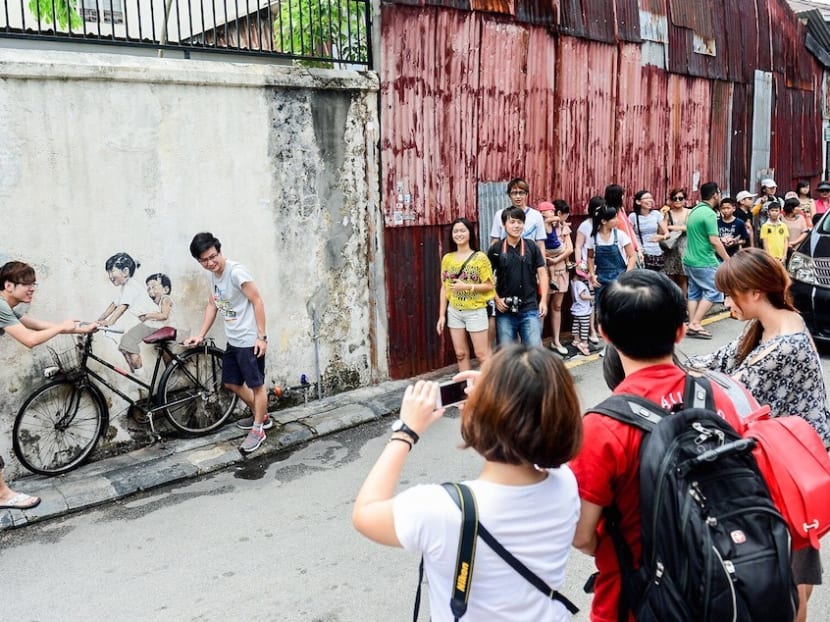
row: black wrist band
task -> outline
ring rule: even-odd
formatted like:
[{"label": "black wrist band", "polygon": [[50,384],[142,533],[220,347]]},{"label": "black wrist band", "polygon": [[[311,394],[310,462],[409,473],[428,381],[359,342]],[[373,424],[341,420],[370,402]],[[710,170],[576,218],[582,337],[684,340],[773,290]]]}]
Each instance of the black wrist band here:
[{"label": "black wrist band", "polygon": [[419,440],[419,435],[411,428],[407,425],[400,419],[398,419],[393,423],[392,427],[392,431],[402,433],[408,436],[412,439],[413,444],[416,444]]},{"label": "black wrist band", "polygon": [[411,453],[411,451],[413,447],[413,443],[410,441],[406,439],[392,436],[389,440],[389,442],[395,441],[399,441],[407,444],[408,445],[408,449]]}]

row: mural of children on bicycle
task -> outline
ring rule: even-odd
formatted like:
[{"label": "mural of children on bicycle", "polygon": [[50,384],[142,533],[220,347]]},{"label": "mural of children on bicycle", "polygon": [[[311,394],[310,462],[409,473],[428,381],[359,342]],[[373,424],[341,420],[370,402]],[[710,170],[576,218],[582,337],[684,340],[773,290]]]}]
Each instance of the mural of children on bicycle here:
[{"label": "mural of children on bicycle", "polygon": [[153,273],[145,279],[146,290],[133,277],[141,264],[135,260],[127,252],[119,252],[106,259],[105,268],[110,282],[118,288],[118,292],[96,322],[102,326],[114,326],[127,310],[140,321],[124,333],[119,344],[119,349],[133,373],[142,375],[143,364],[140,352],[140,346],[143,339],[168,322],[173,304],[170,294],[172,287],[169,277],[162,273]]}]

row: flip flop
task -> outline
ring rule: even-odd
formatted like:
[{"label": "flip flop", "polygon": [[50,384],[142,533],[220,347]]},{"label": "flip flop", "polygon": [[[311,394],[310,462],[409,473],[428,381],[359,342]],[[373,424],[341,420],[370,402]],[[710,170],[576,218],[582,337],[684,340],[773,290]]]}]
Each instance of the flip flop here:
[{"label": "flip flop", "polygon": [[24,493],[17,493],[14,497],[0,504],[0,510],[8,509],[23,510],[29,510],[35,508],[40,504],[41,500],[39,497],[28,495]]},{"label": "flip flop", "polygon": [[690,329],[692,328],[686,330],[686,335],[693,338],[709,340],[713,339],[713,335],[704,329]]}]

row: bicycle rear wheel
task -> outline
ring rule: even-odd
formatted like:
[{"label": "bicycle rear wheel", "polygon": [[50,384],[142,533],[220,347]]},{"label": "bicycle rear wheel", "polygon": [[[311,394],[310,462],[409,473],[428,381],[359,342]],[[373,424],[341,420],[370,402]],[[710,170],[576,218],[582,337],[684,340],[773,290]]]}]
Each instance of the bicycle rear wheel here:
[{"label": "bicycle rear wheel", "polygon": [[43,475],[55,475],[65,473],[77,467],[87,459],[93,450],[101,433],[106,407],[98,391],[65,379],[58,379],[41,386],[28,397],[17,414],[13,428],[13,450],[18,460],[30,471]]},{"label": "bicycle rear wheel", "polygon": [[168,368],[161,379],[159,388],[160,404],[167,404],[165,411],[172,425],[181,432],[190,435],[202,435],[217,429],[224,424],[236,406],[238,397],[222,385],[222,356],[220,350],[199,348],[186,352]]}]

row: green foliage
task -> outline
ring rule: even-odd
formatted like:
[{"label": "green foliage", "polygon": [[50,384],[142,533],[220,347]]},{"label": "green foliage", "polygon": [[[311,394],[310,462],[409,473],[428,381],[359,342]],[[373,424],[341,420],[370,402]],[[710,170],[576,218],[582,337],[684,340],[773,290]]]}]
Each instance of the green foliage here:
[{"label": "green foliage", "polygon": [[34,17],[44,24],[52,24],[55,17],[59,26],[64,29],[71,23],[71,29],[81,29],[83,22],[81,17],[76,8],[77,0],[30,0],[28,6],[29,10]]},{"label": "green foliage", "polygon": [[[351,62],[366,63],[368,59],[368,38],[370,34],[367,30],[366,21],[367,2],[360,0],[282,0],[279,4],[279,13],[274,24],[274,51],[295,55],[320,57],[338,59],[346,63]],[[299,60],[295,62],[304,66],[329,67],[334,66],[334,61]]]}]

